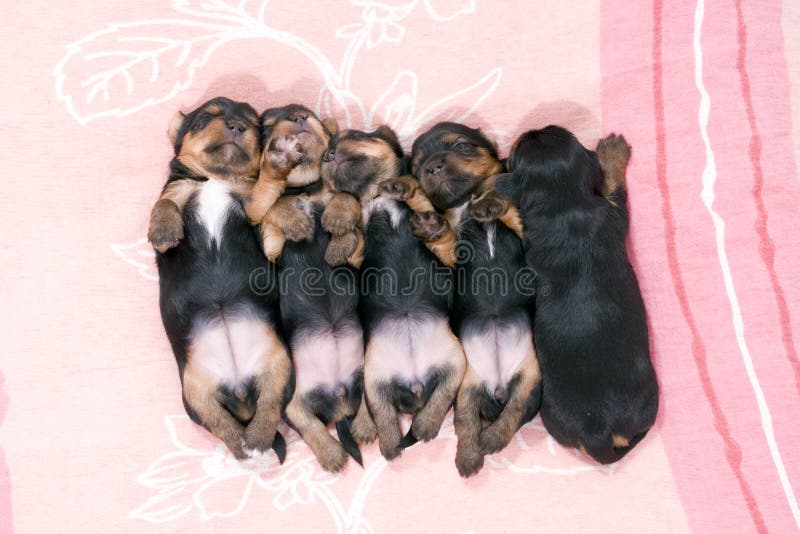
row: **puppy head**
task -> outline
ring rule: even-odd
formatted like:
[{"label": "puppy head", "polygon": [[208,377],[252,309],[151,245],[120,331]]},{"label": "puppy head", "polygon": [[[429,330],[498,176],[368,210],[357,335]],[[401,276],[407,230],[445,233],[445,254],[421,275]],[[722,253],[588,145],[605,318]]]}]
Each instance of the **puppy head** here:
[{"label": "puppy head", "polygon": [[375,190],[375,185],[380,182],[398,176],[401,172],[403,164],[403,152],[395,132],[386,126],[381,126],[375,131],[370,133],[356,130],[344,130],[332,138],[324,155],[321,170],[322,178],[331,189],[351,194],[361,199]]},{"label": "puppy head", "polygon": [[559,126],[551,125],[545,128],[526,132],[513,144],[508,163],[509,171],[514,175],[526,181],[526,185],[545,188],[555,193],[565,194],[594,195],[599,189],[602,179],[602,174],[595,153],[585,148],[571,132]]},{"label": "puppy head", "polygon": [[319,167],[322,156],[327,148],[330,137],[335,133],[337,128],[335,121],[322,121],[309,109],[299,104],[291,104],[283,107],[268,109],[261,115],[262,127],[262,142],[265,154],[270,149],[273,141],[283,136],[292,135],[298,136],[303,147],[303,156],[299,164],[292,170],[287,179],[287,185],[292,188],[307,185],[319,179]]},{"label": "puppy head", "polygon": [[457,123],[441,122],[416,139],[412,148],[412,172],[418,179],[423,189],[437,209],[443,210],[464,204],[485,179],[502,172],[502,165],[498,158],[497,149],[493,142],[480,131]]},{"label": "puppy head", "polygon": [[167,131],[175,150],[176,158],[190,170],[201,176],[255,176],[258,170],[261,153],[261,145],[259,135],[259,119],[257,113],[249,104],[237,102],[220,96],[207,102],[195,110],[185,115],[177,111]]}]

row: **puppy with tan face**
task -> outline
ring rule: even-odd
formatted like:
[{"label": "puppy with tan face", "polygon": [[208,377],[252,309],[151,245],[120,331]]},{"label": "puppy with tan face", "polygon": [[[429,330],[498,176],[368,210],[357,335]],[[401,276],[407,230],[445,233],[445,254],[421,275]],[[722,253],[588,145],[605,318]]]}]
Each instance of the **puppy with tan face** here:
[{"label": "puppy with tan face", "polygon": [[650,355],[646,313],[636,276],[627,256],[626,243],[629,225],[626,182],[626,170],[631,150],[622,136],[612,135],[600,140],[595,152],[584,147],[569,130],[554,125],[524,133],[516,142],[509,158],[509,173],[497,178],[497,191],[517,203],[526,225],[523,246],[528,264],[538,272],[537,283],[547,287],[549,292],[537,294],[534,332],[544,378],[544,391],[540,417],[549,433],[562,445],[582,449],[598,462],[609,463],[622,459],[644,437],[654,423],[658,407],[658,386]]},{"label": "puppy with tan face", "polygon": [[[260,249],[259,242],[244,213],[243,203],[255,184],[261,157],[258,116],[249,105],[217,97],[185,116],[179,112],[170,124],[169,135],[175,150],[167,183],[151,214],[149,237],[155,249],[160,281],[160,304],[162,320],[176,358],[182,385],[184,405],[191,419],[219,437],[239,460],[247,457],[250,450],[265,451],[272,447],[283,461],[286,443],[276,430],[291,374],[291,363],[285,347],[276,330],[278,323],[277,281]],[[251,272],[262,270],[271,278],[270,290],[256,293],[250,285]]]},{"label": "puppy with tan face", "polygon": [[[366,246],[360,277],[361,297],[359,305],[367,342],[364,368],[365,398],[369,411],[362,410],[352,424],[353,436],[362,443],[374,440],[376,431],[381,452],[389,460],[398,456],[403,446],[417,440],[431,440],[437,435],[443,420],[453,402],[465,368],[464,354],[460,343],[450,329],[448,319],[449,303],[452,293],[452,271],[439,263],[433,253],[411,233],[409,222],[413,212],[406,204],[381,194],[383,183],[399,176],[403,167],[403,152],[393,131],[385,126],[372,133],[350,130],[342,132],[332,138],[322,164],[322,176],[332,189],[358,199],[362,207]],[[398,417],[400,413],[413,414],[413,421],[408,439],[404,441]]]},{"label": "puppy with tan face", "polygon": [[[262,140],[268,149],[282,145],[289,147],[297,164],[285,178],[275,174],[271,164],[262,165],[259,179],[247,207],[254,222],[264,212],[260,225],[265,252],[276,264],[281,283],[280,310],[282,328],[290,348],[295,370],[293,391],[285,412],[288,423],[302,435],[324,469],[335,472],[344,467],[348,454],[361,464],[360,451],[350,432],[350,422],[362,405],[364,353],[363,335],[357,309],[358,303],[357,270],[346,261],[357,243],[346,243],[349,252],[341,262],[328,262],[328,251],[337,248],[336,240],[345,241],[347,233],[358,231],[350,220],[360,215],[360,208],[347,208],[320,180],[320,162],[335,122],[321,122],[314,113],[301,105],[290,106],[268,110],[262,114]],[[339,438],[338,442],[328,431],[328,425],[335,425]],[[276,191],[282,195],[275,201],[269,199]]]},{"label": "puppy with tan face", "polygon": [[[541,377],[531,329],[531,315],[533,299],[532,273],[527,273],[520,236],[521,224],[514,208],[493,190],[493,180],[503,169],[494,144],[478,130],[460,124],[440,123],[416,139],[412,149],[412,169],[422,191],[440,213],[418,214],[413,221],[416,235],[428,240],[443,233],[454,232],[458,239],[455,255],[459,260],[455,266],[456,288],[451,315],[451,321],[464,347],[468,364],[455,406],[455,425],[458,441],[456,463],[459,473],[467,478],[483,467],[485,454],[497,452],[506,446],[520,426],[534,417],[541,403]],[[386,185],[399,198],[406,198],[409,187],[397,182]]]}]

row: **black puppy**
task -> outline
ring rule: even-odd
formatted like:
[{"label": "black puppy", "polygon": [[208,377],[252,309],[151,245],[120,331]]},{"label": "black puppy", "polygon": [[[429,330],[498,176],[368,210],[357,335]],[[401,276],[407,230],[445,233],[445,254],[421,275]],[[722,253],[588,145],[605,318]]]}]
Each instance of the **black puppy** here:
[{"label": "black puppy", "polygon": [[449,306],[452,293],[452,272],[438,263],[435,256],[410,232],[409,221],[412,211],[406,204],[381,195],[381,183],[400,175],[403,167],[403,153],[395,134],[389,127],[380,127],[377,131],[369,133],[352,130],[341,132],[332,138],[322,164],[323,179],[336,191],[351,194],[363,205],[366,247],[361,274],[361,315],[367,341],[365,360],[365,399],[374,422],[362,410],[353,422],[353,436],[363,442],[374,440],[376,428],[381,452],[389,460],[399,456],[403,443],[398,413],[414,414],[407,442],[431,440],[437,435],[444,418],[454,400],[465,370],[465,359],[461,344],[451,331],[448,321]]},{"label": "black puppy", "polygon": [[[357,270],[347,265],[331,268],[324,257],[332,239],[323,223],[329,221],[323,215],[338,212],[329,208],[333,194],[324,187],[319,175],[320,162],[335,124],[329,121],[324,125],[313,112],[299,104],[266,110],[262,115],[262,138],[265,148],[282,143],[292,147],[295,161],[301,162],[288,176],[284,184],[269,165],[262,165],[258,186],[247,205],[247,213],[257,215],[265,212],[261,225],[265,253],[274,253],[279,275],[281,324],[291,351],[294,368],[294,387],[286,412],[287,422],[302,435],[324,469],[334,472],[343,469],[348,453],[361,464],[360,450],[350,433],[350,422],[362,404],[364,353],[363,335],[358,315],[358,299]],[[284,188],[283,195],[272,206],[268,200],[275,186]],[[341,443],[332,437],[327,427],[335,423]]]},{"label": "black puppy", "polygon": [[613,135],[599,141],[596,153],[584,148],[570,132],[556,125],[524,133],[515,144],[509,157],[509,173],[496,179],[497,191],[518,204],[524,223],[524,247],[528,264],[537,271],[537,291],[534,333],[544,381],[541,415],[545,427],[559,443],[584,450],[599,463],[618,461],[640,441],[654,423],[658,404],[658,386],[650,359],[646,315],[637,280],[627,256],[626,243],[629,221],[625,175],[631,149],[622,137]]},{"label": "black puppy", "polygon": [[168,129],[175,151],[168,181],[152,212],[149,238],[157,251],[156,258],[160,280],[160,304],[162,320],[178,364],[185,408],[192,420],[202,425],[223,441],[238,459],[247,458],[247,449],[263,451],[273,447],[281,460],[285,457],[285,441],[276,430],[291,374],[291,363],[286,349],[276,330],[278,322],[277,283],[272,269],[271,291],[258,295],[250,286],[251,273],[260,269],[269,272],[257,238],[245,216],[242,203],[255,183],[261,152],[258,114],[248,105],[217,97],[187,115],[177,113]]},{"label": "black puppy", "polygon": [[[526,267],[520,236],[522,229],[517,212],[492,189],[493,180],[503,169],[494,144],[480,130],[454,123],[439,123],[414,141],[412,152],[412,168],[424,192],[443,216],[433,213],[415,215],[414,233],[426,240],[426,231],[433,230],[433,235],[452,229],[457,236],[455,273],[457,282],[450,322],[464,347],[468,366],[456,400],[454,424],[458,438],[456,465],[461,476],[470,476],[482,468],[485,454],[498,452],[508,444],[519,427],[534,417],[541,403],[541,373],[533,343],[531,316],[533,301],[533,274]],[[392,190],[402,190],[403,183],[397,183]]]}]

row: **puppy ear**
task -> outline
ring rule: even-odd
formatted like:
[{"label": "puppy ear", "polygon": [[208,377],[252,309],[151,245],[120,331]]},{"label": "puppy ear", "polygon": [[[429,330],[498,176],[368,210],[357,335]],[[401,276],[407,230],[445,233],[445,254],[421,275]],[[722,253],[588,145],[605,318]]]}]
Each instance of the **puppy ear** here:
[{"label": "puppy ear", "polygon": [[387,138],[392,141],[397,143],[399,146],[399,139],[397,135],[393,129],[387,125],[381,125],[374,131],[377,133]]},{"label": "puppy ear", "polygon": [[331,117],[321,120],[322,124],[331,136],[335,136],[339,132],[339,128],[338,123],[335,118]]},{"label": "puppy ear", "polygon": [[181,111],[177,111],[173,116],[168,127],[167,134],[172,144],[175,145],[177,139],[178,133],[185,118],[185,115]]}]

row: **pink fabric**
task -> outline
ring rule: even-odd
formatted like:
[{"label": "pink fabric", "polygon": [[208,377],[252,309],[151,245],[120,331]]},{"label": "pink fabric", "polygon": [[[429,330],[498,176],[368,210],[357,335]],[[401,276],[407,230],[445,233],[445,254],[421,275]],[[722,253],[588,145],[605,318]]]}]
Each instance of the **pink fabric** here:
[{"label": "pink fabric", "polygon": [[[0,197],[5,346],[0,364],[0,532],[277,530],[325,532],[604,531],[796,531],[800,526],[800,359],[800,270],[799,186],[796,151],[800,143],[798,40],[800,12],[791,3],[700,0],[690,3],[587,1],[579,8],[554,0],[499,4],[476,0],[361,0],[315,2],[313,9],[287,0],[152,2],[72,6],[35,1],[21,6],[5,36],[14,46],[3,70],[6,193]],[[369,128],[388,121],[407,145],[436,120],[449,119],[480,126],[497,139],[503,153],[523,130],[556,122],[573,129],[589,147],[605,132],[623,132],[635,149],[629,173],[632,225],[630,248],[648,309],[654,360],[663,392],[657,428],[617,466],[601,467],[551,442],[537,418],[474,479],[462,481],[453,467],[455,444],[450,420],[434,443],[415,446],[388,466],[373,446],[365,447],[365,470],[352,463],[337,477],[320,471],[307,447],[291,431],[288,462],[279,468],[272,457],[240,465],[183,414],[175,365],[158,317],[156,272],[143,235],[171,153],[164,131],[171,115],[219,94],[249,101],[258,109],[298,100],[338,119],[342,125]]]}]

